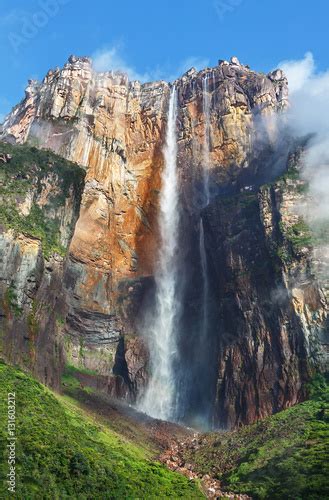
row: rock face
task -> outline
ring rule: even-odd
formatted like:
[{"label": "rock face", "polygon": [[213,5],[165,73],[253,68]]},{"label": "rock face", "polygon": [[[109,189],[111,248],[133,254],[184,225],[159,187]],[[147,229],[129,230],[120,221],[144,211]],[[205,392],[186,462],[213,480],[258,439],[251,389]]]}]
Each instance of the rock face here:
[{"label": "rock face", "polygon": [[66,316],[67,302],[62,283],[66,265],[66,252],[72,237],[75,225],[78,218],[83,187],[84,171],[77,166],[60,158],[49,152],[40,152],[35,147],[16,146],[0,143],[0,153],[11,160],[0,169],[0,315],[1,334],[0,343],[2,355],[9,361],[30,369],[44,382],[55,387],[59,387],[61,370],[63,366],[61,328]]},{"label": "rock face", "polygon": [[[189,419],[199,405],[206,407],[204,412],[217,425],[230,426],[249,421],[294,403],[303,397],[303,382],[308,378],[310,349],[306,340],[315,335],[325,317],[325,301],[311,276],[299,287],[289,274],[294,265],[303,274],[311,257],[292,254],[290,267],[273,253],[272,247],[280,244],[279,223],[288,189],[263,188],[257,196],[258,187],[277,178],[286,168],[290,144],[281,142],[276,118],[287,106],[287,82],[281,70],[266,75],[256,73],[232,58],[230,63],[220,60],[218,67],[197,72],[193,68],[175,82],[178,96],[178,164],[181,187],[181,235],[182,261],[182,285],[185,289],[185,306],[180,343],[182,363],[178,375],[184,388],[183,417]],[[27,142],[41,148],[49,148],[59,155],[84,167],[86,176],[79,214],[63,272],[63,287],[67,312],[61,331],[65,339],[65,353],[70,362],[109,378],[108,391],[134,399],[147,380],[147,348],[141,334],[143,314],[152,300],[158,243],[157,219],[163,162],[163,150],[170,86],[167,82],[146,83],[130,82],[122,73],[94,73],[90,59],[71,57],[64,68],[49,71],[42,83],[30,81],[25,98],[7,118],[1,129],[1,139],[20,144]],[[203,355],[198,357],[200,312],[200,255],[198,246],[204,161],[205,123],[203,104],[203,79],[207,76],[210,105],[209,132],[209,179],[211,203],[203,212],[207,253],[211,278],[210,312],[213,327]],[[309,301],[319,317],[310,320]],[[271,313],[267,309],[273,293],[275,297]],[[30,249],[38,246],[38,242],[28,242]],[[248,193],[238,195],[243,190],[250,190],[250,207]],[[17,280],[27,281],[23,274]]]},{"label": "rock face", "polygon": [[[296,183],[283,180],[253,193],[244,193],[234,197],[220,199],[207,208],[204,215],[207,231],[209,253],[213,268],[213,288],[217,303],[216,314],[218,349],[218,370],[215,411],[213,415],[215,426],[232,427],[261,418],[273,412],[297,403],[306,396],[305,385],[315,367],[326,361],[318,351],[319,340],[326,330],[327,302],[320,284],[315,280],[310,247],[294,248],[285,233],[285,229],[295,227],[296,220],[286,207],[293,208],[301,198],[296,188]],[[328,344],[328,337],[324,344]]]}]

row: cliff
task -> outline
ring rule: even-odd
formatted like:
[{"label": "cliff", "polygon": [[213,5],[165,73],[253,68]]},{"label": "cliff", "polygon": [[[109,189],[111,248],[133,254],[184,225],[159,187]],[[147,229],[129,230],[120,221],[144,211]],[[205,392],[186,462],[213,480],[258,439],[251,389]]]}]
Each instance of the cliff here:
[{"label": "cliff", "polygon": [[2,355],[6,360],[31,370],[44,382],[55,387],[59,387],[63,362],[60,330],[66,316],[66,298],[62,283],[65,270],[67,249],[70,243],[78,216],[83,187],[84,171],[74,164],[66,161],[50,152],[40,151],[33,147],[25,146],[13,146],[4,143],[0,143],[0,189],[0,317],[1,333],[0,344]]},{"label": "cliff", "polygon": [[[289,154],[293,148],[293,141],[282,139],[278,117],[287,107],[288,83],[280,69],[268,75],[256,73],[232,58],[231,62],[220,61],[217,67],[197,72],[193,68],[175,82],[178,96],[178,169],[181,188],[181,211],[182,286],[184,290],[184,308],[179,346],[181,363],[177,375],[182,387],[182,418],[189,420],[201,409],[199,416],[218,425],[231,426],[251,421],[303,399],[305,383],[314,367],[321,363],[319,336],[325,320],[326,302],[320,285],[310,271],[311,249],[304,256],[293,251],[286,242],[282,222],[287,218],[285,208],[291,196],[290,184],[281,183],[277,188],[273,181],[287,170]],[[159,235],[157,225],[164,142],[170,86],[167,82],[146,83],[130,82],[123,73],[94,73],[90,59],[71,57],[64,68],[49,71],[42,83],[30,81],[24,99],[6,119],[0,132],[4,141],[49,149],[69,161],[78,163],[87,171],[78,217],[76,210],[70,220],[76,222],[72,239],[66,238],[69,250],[60,271],[64,315],[57,335],[68,362],[89,371],[89,382],[117,395],[134,400],[147,381],[148,349],[142,334],[143,317],[152,301]],[[200,214],[202,208],[206,123],[203,98],[205,77],[209,96],[209,185],[212,201],[202,212],[210,282],[209,311],[211,327],[207,339],[200,339],[201,277],[199,244]],[[56,287],[48,282],[42,296],[51,296]],[[27,283],[20,269],[14,283]],[[37,239],[27,246],[27,256],[31,245],[40,247]],[[9,257],[4,254],[3,261],[8,267]],[[283,257],[288,252],[290,262]],[[270,187],[259,187],[272,182]]]},{"label": "cliff", "polygon": [[219,199],[206,209],[204,214],[207,230],[207,241],[213,272],[212,284],[216,307],[214,317],[218,327],[218,368],[216,392],[215,426],[233,427],[243,423],[249,423],[297,403],[307,397],[306,385],[317,368],[327,363],[325,348],[328,344],[327,326],[327,302],[325,290],[328,277],[316,272],[314,262],[314,249],[319,243],[312,242],[310,230],[300,217],[297,209],[304,197],[305,182],[296,178],[296,172],[290,163],[290,169],[281,179],[252,193],[242,193],[236,196]]}]

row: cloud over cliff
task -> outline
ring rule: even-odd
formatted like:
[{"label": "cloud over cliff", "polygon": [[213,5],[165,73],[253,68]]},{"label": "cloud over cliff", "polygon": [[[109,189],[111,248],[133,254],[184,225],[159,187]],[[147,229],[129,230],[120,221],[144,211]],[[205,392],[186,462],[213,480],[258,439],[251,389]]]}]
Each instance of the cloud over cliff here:
[{"label": "cloud over cliff", "polygon": [[126,61],[122,54],[122,47],[119,45],[114,45],[97,50],[92,57],[94,69],[98,72],[116,71],[120,71],[128,75],[129,80],[139,80],[141,83],[160,80],[172,81],[181,76],[181,75],[192,67],[195,67],[198,71],[209,65],[209,60],[206,58],[195,56],[188,57],[180,63],[178,67],[173,70],[168,63],[164,63],[160,66],[157,66],[142,73],[138,71],[130,64]]},{"label": "cloud over cliff", "polygon": [[289,123],[295,135],[302,136],[312,134],[306,154],[303,175],[308,182],[312,201],[307,208],[307,218],[314,223],[322,223],[329,220],[329,92],[329,70],[322,72],[318,71],[312,54],[309,52],[300,60],[282,62],[280,66],[285,72],[289,81],[291,106],[288,113]]},{"label": "cloud over cliff", "polygon": [[143,82],[148,80],[150,76],[148,73],[140,74],[131,66],[124,60],[120,53],[120,50],[118,46],[113,46],[109,48],[104,48],[96,51],[92,57],[93,61],[93,65],[96,71],[100,72],[113,71],[121,71],[127,74],[130,80],[139,80]]}]

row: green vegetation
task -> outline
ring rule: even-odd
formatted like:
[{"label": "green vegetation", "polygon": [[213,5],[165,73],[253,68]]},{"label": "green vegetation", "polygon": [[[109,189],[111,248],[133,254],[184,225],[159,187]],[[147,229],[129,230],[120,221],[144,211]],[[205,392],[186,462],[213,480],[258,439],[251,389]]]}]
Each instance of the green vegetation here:
[{"label": "green vegetation", "polygon": [[5,308],[8,308],[11,313],[17,318],[21,316],[22,312],[22,308],[18,305],[17,300],[17,296],[15,287],[11,284],[6,290],[4,298],[5,304]]},{"label": "green vegetation", "polygon": [[96,374],[98,373],[94,370],[88,369],[81,366],[77,367],[73,365],[69,364],[66,364],[63,374],[63,381],[65,381],[66,377],[74,377],[80,374],[84,374],[94,376],[98,375]]},{"label": "green vegetation", "polygon": [[270,182],[263,185],[262,188],[269,188],[273,186],[279,186],[283,187],[289,191],[295,191],[300,194],[306,194],[309,189],[309,185],[307,181],[302,178],[300,168],[298,168],[298,161],[295,160],[290,162],[288,169],[281,175]]},{"label": "green vegetation", "polygon": [[96,373],[86,369],[78,369],[71,365],[66,365],[61,379],[62,384],[62,388],[66,394],[71,395],[71,394],[75,396],[81,389],[88,394],[94,392],[92,388],[84,385],[83,389],[79,380],[79,374],[95,375]]},{"label": "green vegetation", "polygon": [[52,253],[57,253],[63,257],[67,251],[60,243],[59,221],[47,219],[46,218],[43,212],[37,205],[33,205],[28,216],[21,216],[15,206],[2,204],[0,207],[0,223],[4,224],[6,228],[13,229],[18,233],[22,233],[36,238],[41,241],[44,255],[47,259]]},{"label": "green vegetation", "polygon": [[290,166],[286,172],[278,179],[281,180],[292,180],[297,181],[295,180],[300,180],[300,172],[296,166],[294,165],[292,166]]},{"label": "green vegetation", "polygon": [[[323,374],[317,374],[308,386],[308,390],[310,398],[315,401],[321,401],[325,403],[329,403],[329,372]],[[328,408],[325,409],[328,410]]]},{"label": "green vegetation", "polygon": [[81,500],[94,499],[179,498],[203,498],[196,484],[186,478],[168,470],[162,465],[150,460],[145,450],[122,437],[88,416],[71,401],[55,395],[21,371],[0,363],[0,407],[1,475],[0,498],[7,498],[7,487],[4,480],[8,471],[6,454],[7,434],[6,420],[7,410],[7,393],[14,391],[16,395],[16,437],[17,477],[15,498],[19,500],[34,499],[77,499]]},{"label": "green vegetation", "polygon": [[[6,143],[0,141],[0,153],[10,154],[12,158],[9,164],[1,164],[1,174],[0,178],[2,182],[7,176],[7,180],[15,183],[15,186],[20,187],[23,193],[27,191],[31,185],[31,177],[36,174],[39,181],[48,176],[50,172],[54,173],[60,179],[61,192],[57,201],[64,201],[69,194],[72,185],[81,186],[84,180],[85,173],[78,165],[59,156],[49,150],[39,149],[35,147],[27,145],[13,145]],[[0,194],[7,193],[7,186],[1,182],[1,187]],[[41,185],[38,181],[38,189],[41,190]],[[53,196],[57,199],[57,194]]]},{"label": "green vegetation", "polygon": [[212,434],[206,435],[204,442],[198,449],[185,451],[187,461],[196,463],[199,471],[205,473],[215,469],[217,476],[227,490],[250,494],[254,499],[268,499],[279,500],[286,499],[297,500],[301,499],[314,500],[329,498],[329,393],[328,378],[318,375],[310,386],[311,400],[288,409],[255,424],[244,427],[234,432]]},{"label": "green vegetation", "polygon": [[258,205],[258,194],[255,192],[241,192],[234,194],[221,197],[221,202],[225,207],[229,207],[233,206],[239,209],[249,209],[247,208],[255,209]]},{"label": "green vegetation", "polygon": [[56,327],[61,331],[65,325],[65,320],[63,316],[59,314],[57,314],[56,317]]},{"label": "green vegetation", "polygon": [[38,327],[37,310],[37,305],[36,301],[32,301],[32,307],[27,319],[28,329],[29,335],[32,342],[34,341],[38,333],[39,325]]},{"label": "green vegetation", "polygon": [[257,193],[244,193],[239,195],[239,199],[240,207],[243,209],[251,208],[253,209],[258,208],[258,197]]},{"label": "green vegetation", "polygon": [[292,256],[289,251],[286,247],[285,245],[280,245],[277,249],[276,251],[277,255],[281,260],[281,261],[287,265],[291,263],[292,261]]},{"label": "green vegetation", "polygon": [[76,406],[92,417],[97,419],[97,422],[108,427],[122,438],[132,442],[144,451],[145,456],[151,458],[158,456],[161,452],[163,443],[159,443],[152,432],[144,422],[131,415],[130,411],[122,411],[121,405],[104,392],[99,391],[87,385],[85,381],[81,384],[78,374],[74,371],[67,370],[62,379],[62,390],[65,400]]},{"label": "green vegetation", "polygon": [[[280,229],[284,239],[282,243],[276,250],[278,257],[287,264],[290,264],[295,256],[299,254],[303,248],[309,248],[318,245],[328,244],[329,240],[329,224],[326,222],[317,223],[311,226],[302,218],[300,217],[297,223],[291,225],[285,224],[281,221],[280,225]],[[308,193],[309,187],[308,183],[302,179],[300,169],[298,169],[298,162],[292,161],[287,171],[272,184],[293,191],[302,196]]]},{"label": "green vegetation", "polygon": [[[329,226],[328,222],[318,223],[311,228],[301,217],[297,223],[290,226],[286,225],[285,226],[281,220],[280,227],[281,231],[286,241],[290,246],[293,253],[297,254],[304,248],[309,248],[315,246],[320,246],[329,243]],[[287,263],[291,262],[292,256],[286,245],[283,244],[278,250],[279,257]]]},{"label": "green vegetation", "polygon": [[313,242],[313,236],[311,231],[309,227],[304,220],[300,218],[298,222],[288,227],[282,227],[282,223],[281,226],[282,230],[287,240],[292,244],[293,250],[297,253],[303,248],[312,246]]},{"label": "green vegetation", "polygon": [[[0,142],[0,153],[10,154],[12,158],[9,163],[0,163],[0,223],[8,229],[12,229],[17,233],[22,233],[41,240],[43,252],[46,258],[55,253],[64,256],[66,251],[61,243],[60,222],[56,214],[57,208],[65,205],[65,200],[70,194],[71,190],[81,195],[84,176],[84,171],[75,164],[67,161],[51,152],[26,145],[22,146],[12,145]],[[16,206],[25,201],[28,194],[32,197],[32,205],[28,215],[21,214]],[[42,204],[37,202],[46,184],[50,190]]]}]

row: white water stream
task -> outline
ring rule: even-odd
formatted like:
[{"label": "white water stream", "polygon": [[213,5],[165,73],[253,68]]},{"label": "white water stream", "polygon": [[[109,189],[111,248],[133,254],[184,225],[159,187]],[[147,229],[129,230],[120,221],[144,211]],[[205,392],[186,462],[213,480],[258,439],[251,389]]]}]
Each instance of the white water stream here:
[{"label": "white water stream", "polygon": [[204,206],[208,205],[210,196],[209,187],[209,177],[210,155],[210,115],[211,103],[209,91],[209,75],[206,74],[203,79],[202,82],[203,108],[204,120],[204,139],[202,153],[203,166],[202,170],[203,176],[203,186],[204,202]]},{"label": "white water stream", "polygon": [[175,87],[173,87],[170,97],[164,156],[165,162],[162,178],[162,187],[160,201],[159,226],[161,238],[157,271],[155,277],[156,287],[155,312],[148,328],[148,335],[150,352],[151,374],[149,384],[139,405],[140,409],[151,416],[165,420],[175,420],[177,394],[174,367],[177,351],[177,335],[180,301],[178,295],[178,281],[179,277],[177,265],[179,214],[179,190],[177,172],[177,143],[176,130],[177,108],[177,95]]},{"label": "white water stream", "polygon": [[[204,137],[202,155],[203,163],[202,167],[203,185],[203,201],[204,207],[208,205],[210,200],[209,181],[210,153],[210,114],[211,104],[209,90],[209,75],[206,74],[202,81],[204,125]],[[202,278],[202,284],[203,288],[202,293],[202,319],[200,335],[200,339],[204,340],[206,337],[208,329],[208,310],[209,294],[208,271],[207,257],[206,252],[204,234],[204,227],[202,217],[200,217],[199,247],[201,264]]]}]

